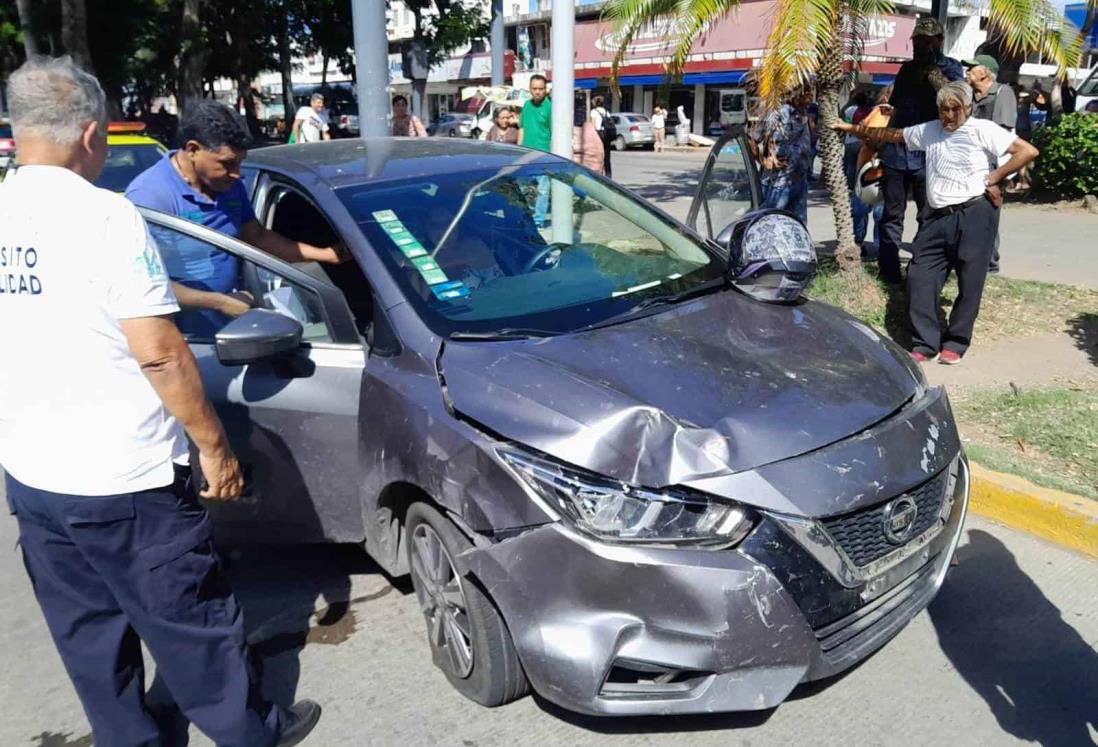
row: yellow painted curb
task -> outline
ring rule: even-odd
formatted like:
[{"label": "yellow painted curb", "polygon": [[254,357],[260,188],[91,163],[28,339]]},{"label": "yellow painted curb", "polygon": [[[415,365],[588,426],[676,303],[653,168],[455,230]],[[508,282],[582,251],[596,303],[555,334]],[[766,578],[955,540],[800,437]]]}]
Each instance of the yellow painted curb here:
[{"label": "yellow painted curb", "polygon": [[976,513],[1094,557],[1098,557],[1098,501],[1039,486],[1019,477],[995,472],[971,463],[970,509]]}]

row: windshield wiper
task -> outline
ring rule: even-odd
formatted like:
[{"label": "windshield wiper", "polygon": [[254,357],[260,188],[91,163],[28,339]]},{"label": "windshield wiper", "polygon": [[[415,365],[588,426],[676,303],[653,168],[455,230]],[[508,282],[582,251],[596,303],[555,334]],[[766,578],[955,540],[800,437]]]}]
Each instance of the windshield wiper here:
[{"label": "windshield wiper", "polygon": [[653,296],[642,300],[635,305],[621,316],[631,314],[652,307],[664,305],[673,305],[688,299],[704,295],[724,287],[726,281],[722,278],[717,278],[690,289],[678,293]]},{"label": "windshield wiper", "polygon": [[504,328],[499,330],[482,332],[466,331],[455,331],[448,334],[449,339],[459,341],[496,341],[530,339],[549,337],[558,335],[560,333],[546,330],[520,328]]}]

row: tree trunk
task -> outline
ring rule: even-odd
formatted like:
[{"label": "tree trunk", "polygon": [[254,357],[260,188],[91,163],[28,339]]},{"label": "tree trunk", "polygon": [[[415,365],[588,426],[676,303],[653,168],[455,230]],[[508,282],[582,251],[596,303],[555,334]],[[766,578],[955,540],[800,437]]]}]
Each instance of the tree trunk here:
[{"label": "tree trunk", "polygon": [[292,127],[296,110],[293,98],[292,67],[292,56],[289,38],[288,23],[284,16],[280,21],[278,31],[279,53],[279,62],[281,78],[284,112],[283,121],[285,125],[287,136]]},{"label": "tree trunk", "polygon": [[327,85],[327,79],[329,60],[328,54],[325,50],[322,54],[322,70],[321,89],[325,89]]},{"label": "tree trunk", "polygon": [[88,43],[86,6],[84,0],[61,0],[61,12],[62,16],[61,31],[62,45],[76,64],[85,70],[95,74]]},{"label": "tree trunk", "polygon": [[32,56],[41,54],[41,50],[38,44],[38,40],[35,33],[36,29],[34,14],[32,7],[34,0],[16,0],[17,11],[23,38],[25,53],[28,58]]},{"label": "tree trunk", "polygon": [[839,99],[844,77],[842,63],[846,53],[841,23],[835,23],[836,35],[832,45],[832,54],[827,55],[821,62],[817,77],[817,94],[819,111],[818,132],[818,149],[822,167],[822,177],[831,197],[837,238],[836,259],[842,271],[861,268],[860,249],[854,238],[853,221],[849,187],[843,169],[844,143],[838,132],[832,128],[838,119]]},{"label": "tree trunk", "polygon": [[188,101],[203,98],[204,80],[203,74],[208,52],[202,34],[200,15],[204,0],[183,0],[182,7],[181,42],[177,86],[177,99],[180,112],[185,111]]}]

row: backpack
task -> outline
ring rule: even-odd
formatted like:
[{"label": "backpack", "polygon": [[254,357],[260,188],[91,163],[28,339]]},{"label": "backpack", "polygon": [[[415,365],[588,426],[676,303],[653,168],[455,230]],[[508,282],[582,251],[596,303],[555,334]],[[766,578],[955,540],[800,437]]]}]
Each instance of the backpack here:
[{"label": "backpack", "polygon": [[604,107],[600,107],[596,110],[602,115],[602,129],[600,133],[604,141],[612,141],[616,139],[618,134],[616,125],[610,115]]}]

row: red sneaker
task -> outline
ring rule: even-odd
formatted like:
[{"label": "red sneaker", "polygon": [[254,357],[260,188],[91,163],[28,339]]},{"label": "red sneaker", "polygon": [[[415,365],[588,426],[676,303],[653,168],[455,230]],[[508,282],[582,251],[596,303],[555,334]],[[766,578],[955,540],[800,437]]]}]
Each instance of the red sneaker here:
[{"label": "red sneaker", "polygon": [[956,352],[947,349],[942,351],[939,356],[939,363],[946,365],[955,365],[960,363],[962,359],[962,356]]},{"label": "red sneaker", "polygon": [[912,359],[917,362],[921,363],[925,363],[933,360],[934,355],[928,355],[924,353],[917,351],[913,351],[909,353]]}]

